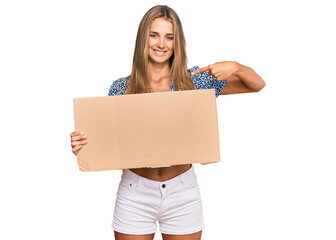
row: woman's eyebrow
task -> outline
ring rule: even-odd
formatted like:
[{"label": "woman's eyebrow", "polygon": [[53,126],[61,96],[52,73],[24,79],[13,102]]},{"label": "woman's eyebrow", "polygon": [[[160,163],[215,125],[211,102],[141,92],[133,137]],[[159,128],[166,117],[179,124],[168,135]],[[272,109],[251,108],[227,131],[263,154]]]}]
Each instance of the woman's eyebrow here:
[{"label": "woman's eyebrow", "polygon": [[[159,33],[154,31],[150,31],[150,33],[153,33],[157,35],[161,35]],[[167,33],[166,36],[169,35],[173,35],[173,33]]]}]

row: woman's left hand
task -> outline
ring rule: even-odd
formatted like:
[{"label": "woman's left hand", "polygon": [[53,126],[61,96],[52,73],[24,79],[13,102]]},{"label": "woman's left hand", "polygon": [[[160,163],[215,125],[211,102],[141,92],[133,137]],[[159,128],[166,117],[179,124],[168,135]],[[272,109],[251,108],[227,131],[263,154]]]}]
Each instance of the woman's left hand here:
[{"label": "woman's left hand", "polygon": [[234,75],[238,72],[240,68],[240,64],[234,61],[224,61],[222,62],[218,62],[210,65],[206,67],[201,68],[193,72],[192,75],[195,75],[204,72],[208,71],[208,76],[209,76],[213,75],[216,79],[218,81],[222,81]]}]

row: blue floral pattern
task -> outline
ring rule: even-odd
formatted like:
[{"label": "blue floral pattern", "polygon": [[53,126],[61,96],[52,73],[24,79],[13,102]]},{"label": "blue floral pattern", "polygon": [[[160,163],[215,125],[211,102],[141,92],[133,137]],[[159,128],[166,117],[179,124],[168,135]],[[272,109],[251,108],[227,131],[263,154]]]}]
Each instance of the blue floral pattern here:
[{"label": "blue floral pattern", "polygon": [[[197,90],[202,89],[215,89],[216,98],[217,97],[218,97],[223,88],[227,81],[227,79],[223,81],[217,81],[214,76],[208,76],[208,71],[192,76],[190,76],[190,72],[191,73],[199,69],[199,67],[198,66],[194,66],[188,70],[189,75]],[[130,78],[130,76],[126,77],[123,77],[118,79],[113,82],[109,90],[108,95],[110,96],[119,95],[123,95],[125,92],[129,82]],[[172,77],[169,91],[175,91],[173,79]]]}]

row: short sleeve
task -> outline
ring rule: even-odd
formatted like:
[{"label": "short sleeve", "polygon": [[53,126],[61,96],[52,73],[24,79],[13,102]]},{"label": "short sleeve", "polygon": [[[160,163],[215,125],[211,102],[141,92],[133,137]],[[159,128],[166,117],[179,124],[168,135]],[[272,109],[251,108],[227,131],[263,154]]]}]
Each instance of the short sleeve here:
[{"label": "short sleeve", "polygon": [[[227,79],[226,79],[222,81],[217,81],[215,77],[211,75],[209,78],[208,73],[208,71],[192,76],[191,77],[191,78],[197,90],[198,89],[215,89],[216,98],[218,97],[223,88],[227,81]],[[198,65],[193,67],[189,69],[191,73],[199,69]]]},{"label": "short sleeve", "polygon": [[126,87],[126,79],[124,78],[120,78],[116,80],[112,83],[112,84],[109,90],[108,95],[109,96],[119,95],[123,95],[125,91]]}]

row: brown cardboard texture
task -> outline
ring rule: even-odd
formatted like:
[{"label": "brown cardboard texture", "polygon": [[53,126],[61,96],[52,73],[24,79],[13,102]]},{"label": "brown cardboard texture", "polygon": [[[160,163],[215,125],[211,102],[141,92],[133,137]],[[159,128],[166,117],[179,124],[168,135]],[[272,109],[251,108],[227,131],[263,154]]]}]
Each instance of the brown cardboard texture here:
[{"label": "brown cardboard texture", "polygon": [[77,155],[78,164],[81,171],[94,171],[124,169],[147,167],[160,167],[192,163],[212,163],[220,161],[218,126],[216,100],[214,89],[194,90],[133,94],[100,97],[74,98],[75,130],[84,132],[87,136],[88,143],[81,148]]}]

